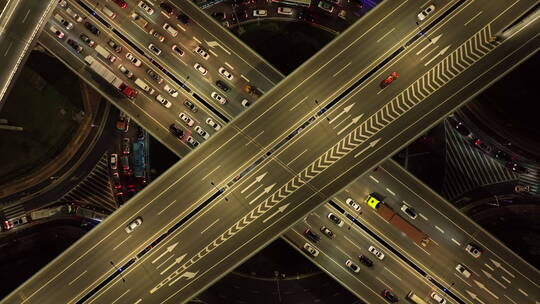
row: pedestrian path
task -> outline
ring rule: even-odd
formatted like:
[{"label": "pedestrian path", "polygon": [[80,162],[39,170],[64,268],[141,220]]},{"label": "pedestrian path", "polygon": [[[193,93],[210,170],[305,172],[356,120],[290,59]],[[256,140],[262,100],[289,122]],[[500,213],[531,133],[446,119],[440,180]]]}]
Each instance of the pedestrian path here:
[{"label": "pedestrian path", "polygon": [[16,203],[9,206],[2,208],[2,212],[6,220],[14,218],[21,216],[25,214],[25,210],[22,202],[18,203]]}]

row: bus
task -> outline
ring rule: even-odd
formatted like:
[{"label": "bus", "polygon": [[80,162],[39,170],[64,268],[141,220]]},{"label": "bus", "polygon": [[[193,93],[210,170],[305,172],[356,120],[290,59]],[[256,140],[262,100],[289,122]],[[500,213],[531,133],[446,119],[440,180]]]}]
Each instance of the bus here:
[{"label": "bus", "polygon": [[416,295],[413,291],[410,291],[407,296],[407,300],[408,299],[412,302],[418,304],[429,304],[421,298]]},{"label": "bus", "polygon": [[273,3],[283,4],[290,5],[305,7],[310,7],[311,5],[311,0],[272,0]]}]

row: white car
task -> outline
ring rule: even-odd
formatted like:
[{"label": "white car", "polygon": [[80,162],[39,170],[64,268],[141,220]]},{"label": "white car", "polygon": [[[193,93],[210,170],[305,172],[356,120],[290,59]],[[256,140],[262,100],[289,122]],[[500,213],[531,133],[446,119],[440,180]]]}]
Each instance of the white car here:
[{"label": "white car", "polygon": [[145,1],[141,1],[138,3],[138,7],[139,7],[145,11],[148,15],[152,15],[154,12],[154,11]]},{"label": "white car", "polygon": [[415,210],[409,206],[405,204],[403,204],[401,208],[401,212],[402,211],[412,219],[416,219],[417,218],[417,214]]},{"label": "white car", "polygon": [[206,123],[212,127],[217,131],[221,128],[221,126],[215,122],[210,118],[210,117],[206,119]]},{"label": "white car", "polygon": [[455,268],[458,272],[462,274],[465,278],[469,278],[471,276],[471,272],[464,266],[462,264],[458,264]]},{"label": "white car", "polygon": [[355,264],[350,260],[350,259],[346,261],[345,265],[354,272],[357,273],[360,271],[360,267]]},{"label": "white car", "polygon": [[227,103],[227,99],[223,97],[216,92],[212,92],[211,95],[211,97],[215,99],[221,104],[225,104]]},{"label": "white car", "polygon": [[305,243],[303,247],[304,251],[306,252],[313,257],[315,257],[319,255],[319,251],[312,246],[308,243]]},{"label": "white car", "polygon": [[126,52],[126,58],[134,64],[135,66],[140,67],[142,63],[139,59],[138,59],[132,54],[128,52],[127,54]]},{"label": "white car", "polygon": [[278,14],[287,15],[292,15],[293,13],[293,9],[289,7],[278,7],[277,12]]},{"label": "white car", "polygon": [[164,29],[172,36],[175,37],[178,35],[178,32],[174,27],[167,23],[164,23],[163,28]]},{"label": "white car", "polygon": [[357,211],[360,211],[361,209],[360,205],[355,202],[352,198],[347,198],[346,201],[347,204],[352,208]]},{"label": "white car", "polygon": [[253,16],[256,17],[263,17],[267,16],[267,11],[265,10],[260,9],[258,10],[253,10]]},{"label": "white car", "polygon": [[118,155],[115,153],[114,153],[110,155],[110,167],[112,170],[116,170],[117,169],[118,159]]},{"label": "white car", "polygon": [[368,249],[368,251],[375,255],[379,260],[383,260],[385,255],[381,252],[377,250],[374,246],[370,246]]},{"label": "white car", "polygon": [[80,23],[81,22],[83,21],[83,18],[77,13],[70,8],[67,8],[66,11],[75,21]]},{"label": "white car", "polygon": [[127,77],[131,79],[132,78],[134,74],[121,64],[118,67],[119,70]]},{"label": "white car", "polygon": [[162,104],[165,108],[170,108],[172,105],[172,103],[159,94],[156,96],[156,100]]},{"label": "white car", "polygon": [[178,95],[179,94],[178,91],[167,84],[164,86],[164,90],[166,90],[171,96],[176,98]]},{"label": "white car", "polygon": [[208,139],[210,135],[201,127],[199,126],[195,126],[194,130],[204,139]]},{"label": "white car", "polygon": [[417,16],[418,21],[422,21],[427,18],[428,15],[435,10],[435,6],[432,4],[427,7],[421,12],[420,12]]},{"label": "white car", "polygon": [[432,299],[436,301],[437,303],[442,304],[446,304],[446,300],[441,296],[437,293],[436,292],[432,292],[430,295]]},{"label": "white car", "polygon": [[221,67],[220,67],[218,71],[220,74],[229,80],[232,80],[233,79],[233,75],[228,71],[225,68]]},{"label": "white car", "polygon": [[186,125],[190,127],[193,126],[194,122],[194,120],[190,117],[184,113],[182,111],[179,115],[179,117]]},{"label": "white car", "polygon": [[343,220],[342,220],[334,214],[333,213],[329,213],[327,217],[339,227],[342,227],[344,224]]},{"label": "white car", "polygon": [[130,233],[136,228],[142,224],[142,222],[143,222],[141,217],[139,217],[134,220],[126,227],[125,226],[125,231],[128,233]]},{"label": "white car", "polygon": [[466,246],[465,250],[474,257],[477,258],[479,258],[480,257],[482,252],[481,249],[480,249],[474,245],[470,243]]},{"label": "white car", "polygon": [[198,146],[199,144],[199,142],[194,139],[194,138],[190,136],[187,138],[187,142],[194,148]]},{"label": "white car", "polygon": [[208,60],[209,56],[208,52],[204,50],[204,49],[199,46],[197,46],[194,50],[196,53],[200,55],[203,59]]},{"label": "white car", "polygon": [[149,44],[148,47],[153,53],[159,56],[160,55],[162,51],[153,44]]},{"label": "white car", "polygon": [[206,75],[207,74],[207,70],[203,66],[198,63],[197,62],[194,66],[194,68],[198,71],[203,75]]},{"label": "white car", "polygon": [[248,99],[243,99],[241,102],[241,104],[242,106],[247,108],[247,106],[248,108],[251,104]]}]

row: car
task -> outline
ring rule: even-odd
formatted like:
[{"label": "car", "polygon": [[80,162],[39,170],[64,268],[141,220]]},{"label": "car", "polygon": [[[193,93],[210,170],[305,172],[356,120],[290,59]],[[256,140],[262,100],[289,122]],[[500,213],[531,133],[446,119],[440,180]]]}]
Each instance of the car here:
[{"label": "car", "polygon": [[224,91],[225,92],[231,91],[230,90],[230,89],[223,81],[219,80],[218,79],[215,83],[217,87]]},{"label": "car", "polygon": [[140,67],[142,63],[139,59],[138,59],[132,54],[128,52],[125,57],[135,65],[135,66]]},{"label": "car", "polygon": [[347,204],[352,208],[357,211],[360,211],[361,209],[360,205],[357,203],[351,198],[347,198],[346,201]]},{"label": "car", "polygon": [[55,36],[61,39],[63,39],[65,35],[64,33],[53,25],[50,26],[50,31],[55,34]]},{"label": "car", "polygon": [[113,187],[117,190],[122,188],[122,186],[119,174],[118,172],[114,172],[112,175]]},{"label": "car", "polygon": [[122,153],[126,155],[126,154],[130,154],[130,138],[126,137],[124,137],[122,143]]},{"label": "car", "polygon": [[412,219],[416,219],[417,218],[417,214],[415,210],[406,204],[402,204],[401,208],[401,212],[402,211]]},{"label": "car", "polygon": [[219,21],[224,21],[226,19],[226,15],[225,12],[214,12],[210,14],[212,15],[211,16],[215,19]]},{"label": "car", "polygon": [[127,3],[123,0],[113,0],[111,1],[115,3],[122,8],[126,8],[127,7]]},{"label": "car", "polygon": [[184,131],[175,124],[174,123],[169,126],[169,129],[173,135],[175,135],[177,138],[182,139],[184,136]]},{"label": "car", "polygon": [[475,245],[471,243],[470,243],[466,245],[465,250],[474,257],[477,258],[478,258],[481,256],[482,250]]},{"label": "car", "polygon": [[203,67],[203,66],[198,63],[197,62],[194,66],[194,68],[198,71],[203,75],[206,75],[207,73],[207,69]]},{"label": "car", "polygon": [[57,15],[55,16],[58,16],[57,21],[68,30],[70,30],[74,27],[73,23],[70,22],[62,18],[61,16]]},{"label": "car", "polygon": [[159,56],[160,55],[162,51],[153,44],[152,43],[148,45],[148,48],[155,54]]},{"label": "car", "polygon": [[141,141],[145,139],[145,130],[140,126],[138,126],[137,129],[137,140]]},{"label": "car", "polygon": [[330,4],[324,1],[319,1],[318,6],[320,8],[330,13],[332,13],[334,9],[334,7]]},{"label": "car", "polygon": [[381,295],[387,300],[392,303],[395,303],[399,301],[399,299],[391,290],[387,289],[386,289],[382,291]]},{"label": "car", "polygon": [[227,99],[223,97],[216,92],[215,91],[211,93],[211,97],[218,101],[221,104],[225,104],[227,103]]},{"label": "car", "polygon": [[217,132],[221,127],[221,126],[215,122],[209,117],[208,117],[205,122],[210,126],[214,128]]},{"label": "car", "polygon": [[165,24],[162,26],[171,36],[176,37],[178,34],[178,32],[174,27],[167,23],[163,23]]},{"label": "car", "polygon": [[200,55],[203,59],[208,60],[209,56],[208,52],[202,48],[200,47],[202,46],[197,46],[194,50],[196,53]]},{"label": "car", "polygon": [[75,41],[71,39],[67,39],[67,44],[71,46],[77,53],[81,53],[83,51],[83,47],[81,46]]},{"label": "car", "polygon": [[494,154],[495,158],[504,161],[510,161],[512,158],[509,154],[503,151],[499,150],[497,150]]},{"label": "car", "polygon": [[112,170],[116,170],[117,169],[118,161],[118,155],[116,153],[112,153],[110,156],[110,167]]},{"label": "car", "polygon": [[122,155],[120,159],[121,161],[122,168],[124,172],[125,173],[129,173],[130,171],[129,161],[129,157],[126,155]]},{"label": "car", "polygon": [[432,5],[427,6],[424,10],[420,12],[417,16],[418,21],[420,22],[426,19],[430,13],[432,13],[435,9],[435,5],[431,4]]},{"label": "car", "polygon": [[194,130],[204,139],[205,139],[205,140],[209,138],[209,136],[210,136],[208,132],[206,132],[203,128],[199,126],[195,126]]},{"label": "car", "polygon": [[156,72],[151,69],[147,69],[146,73],[155,81],[159,84],[161,84],[163,82],[163,78],[159,76]]},{"label": "car", "polygon": [[153,8],[144,1],[140,1],[138,4],[138,8],[139,7],[145,11],[148,15],[152,15],[154,12]]},{"label": "car", "polygon": [[231,80],[233,79],[233,75],[223,67],[220,67],[218,70],[219,74],[225,77],[226,79]]},{"label": "car", "polygon": [[313,247],[313,246],[308,243],[305,243],[303,247],[303,250],[307,253],[313,257],[315,257],[319,255],[319,251]]},{"label": "car", "polygon": [[105,15],[112,19],[115,19],[117,15],[116,14],[116,13],[112,11],[109,7],[105,6],[103,6],[101,10]]},{"label": "car", "polygon": [[378,250],[373,246],[370,246],[368,249],[368,251],[376,256],[379,260],[383,260],[385,256],[383,253]]},{"label": "car", "polygon": [[277,13],[283,15],[292,15],[294,11],[292,8],[288,7],[278,7],[277,9]]},{"label": "car", "polygon": [[458,272],[462,274],[465,278],[469,278],[471,276],[471,272],[464,266],[461,264],[457,264],[457,266],[455,268]]},{"label": "car", "polygon": [[122,47],[119,45],[113,40],[109,40],[107,43],[116,53],[120,53],[122,51]]},{"label": "car", "polygon": [[305,230],[304,233],[309,239],[316,243],[320,241],[320,236],[312,231],[309,228]]},{"label": "car", "polygon": [[331,239],[334,239],[335,238],[335,234],[328,228],[325,226],[321,226],[320,231],[324,234]]},{"label": "car", "polygon": [[246,108],[250,106],[251,104],[248,99],[244,99],[241,101],[241,105]]},{"label": "car", "polygon": [[358,258],[359,256],[359,261],[366,266],[371,267],[373,266],[373,262],[369,258],[364,255],[359,255]]},{"label": "car", "polygon": [[470,137],[472,136],[472,132],[463,124],[464,123],[458,122],[455,126],[456,131],[462,135],[466,137]]},{"label": "car", "polygon": [[396,72],[392,72],[389,76],[382,81],[380,85],[381,87],[382,88],[383,88],[389,85],[395,80],[398,78],[398,73]]},{"label": "car", "polygon": [[191,110],[191,112],[195,113],[199,110],[198,109],[192,102],[187,99],[185,99],[183,103],[187,108]]},{"label": "car", "polygon": [[193,138],[194,137],[189,136],[187,139],[187,141],[191,146],[192,147],[194,148],[198,146],[199,144],[200,143]]},{"label": "car", "polygon": [[118,64],[118,69],[127,77],[131,79],[132,78],[134,74],[130,71],[124,66],[121,63],[119,66]]},{"label": "car", "polygon": [[84,34],[80,34],[80,36],[79,36],[81,40],[87,44],[88,46],[93,47],[95,46],[95,42],[89,38],[89,37]]},{"label": "car", "polygon": [[345,262],[345,265],[352,271],[356,273],[358,273],[360,271],[360,267],[355,264],[349,259]]},{"label": "car", "polygon": [[76,12],[70,8],[66,8],[66,10],[67,14],[71,17],[77,22],[79,22],[79,23],[83,21],[83,18]]},{"label": "car", "polygon": [[119,119],[117,120],[116,127],[119,131],[120,130],[124,132],[127,132],[129,128],[130,117],[126,116],[127,115],[123,112],[120,112]]},{"label": "car", "polygon": [[179,117],[186,125],[190,127],[193,126],[193,125],[195,121],[189,116],[182,112],[179,115]]},{"label": "car", "polygon": [[93,34],[99,37],[100,33],[99,29],[89,22],[87,21],[85,21],[84,24],[85,27]]},{"label": "car", "polygon": [[438,303],[441,304],[446,304],[446,301],[442,296],[435,292],[432,292],[430,295],[430,297]]},{"label": "car", "polygon": [[164,86],[164,90],[168,92],[171,96],[175,98],[177,97],[179,93],[178,90],[175,89],[167,84]]},{"label": "car", "polygon": [[172,103],[159,94],[156,96],[156,100],[160,103],[166,108],[170,108],[172,105]]},{"label": "car", "polygon": [[333,213],[329,213],[327,217],[339,227],[342,227],[344,224],[344,222],[338,217],[334,214]]},{"label": "car", "polygon": [[173,44],[172,47],[171,47],[174,52],[180,56],[183,56],[184,55],[184,51],[181,49],[175,44]]},{"label": "car", "polygon": [[157,39],[161,42],[164,42],[165,38],[165,36],[164,36],[155,30],[154,29],[150,29],[148,33]]},{"label": "car", "polygon": [[133,221],[129,223],[129,225],[125,227],[125,231],[128,233],[131,233],[135,229],[140,226],[143,222],[141,217],[137,217],[137,218],[133,220]]},{"label": "car", "polygon": [[476,139],[474,142],[474,146],[478,148],[486,153],[490,153],[492,150],[492,148],[483,141],[480,139]]},{"label": "car", "polygon": [[186,25],[188,24],[190,19],[189,18],[186,14],[182,13],[181,13],[177,15],[177,19],[183,24]]},{"label": "car", "polygon": [[161,2],[163,3],[160,3],[160,8],[168,15],[172,15],[174,13],[173,9],[171,5],[165,2]]},{"label": "car", "polygon": [[58,5],[63,8],[67,7],[67,1],[65,0],[59,0]]},{"label": "car", "polygon": [[256,9],[258,10],[253,10],[252,15],[253,13],[253,17],[263,17],[267,16],[267,11],[262,9]]},{"label": "car", "polygon": [[4,226],[6,230],[8,230],[12,228],[17,226],[22,225],[28,222],[28,218],[24,215],[17,218],[14,218],[4,221]]},{"label": "car", "polygon": [[511,162],[507,162],[506,165],[506,167],[517,173],[521,174],[525,174],[529,172],[527,169],[520,165],[516,163]]},{"label": "car", "polygon": [[338,17],[342,18],[342,19],[346,20],[347,11],[344,9],[343,9],[338,13]]}]

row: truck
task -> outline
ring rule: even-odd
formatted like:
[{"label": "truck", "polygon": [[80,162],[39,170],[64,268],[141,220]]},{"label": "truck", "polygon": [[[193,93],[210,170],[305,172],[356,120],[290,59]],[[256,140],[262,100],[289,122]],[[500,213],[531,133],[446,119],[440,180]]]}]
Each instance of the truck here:
[{"label": "truck", "polygon": [[89,65],[90,69],[118,90],[125,96],[130,99],[134,99],[138,92],[132,88],[127,85],[106,67],[96,59],[91,56],[85,56],[85,62]]},{"label": "truck", "polygon": [[244,88],[245,92],[246,92],[255,97],[259,97],[263,95],[264,93],[263,91],[256,87],[251,85],[246,85]]},{"label": "truck", "polygon": [[78,206],[75,213],[78,216],[94,220],[100,222],[104,220],[107,216],[108,215],[91,209],[80,206]]},{"label": "truck", "polygon": [[140,178],[145,176],[145,146],[143,141],[135,141],[133,144],[133,152],[132,156],[133,166],[133,171],[134,175],[136,178]]},{"label": "truck", "polygon": [[108,50],[99,45],[96,45],[95,49],[98,54],[107,60],[111,62],[114,62],[116,59],[116,57],[111,54]]},{"label": "truck", "polygon": [[61,211],[62,207],[63,206],[58,206],[60,207],[49,208],[31,211],[30,216],[32,220],[36,220],[45,218],[53,216]]}]

